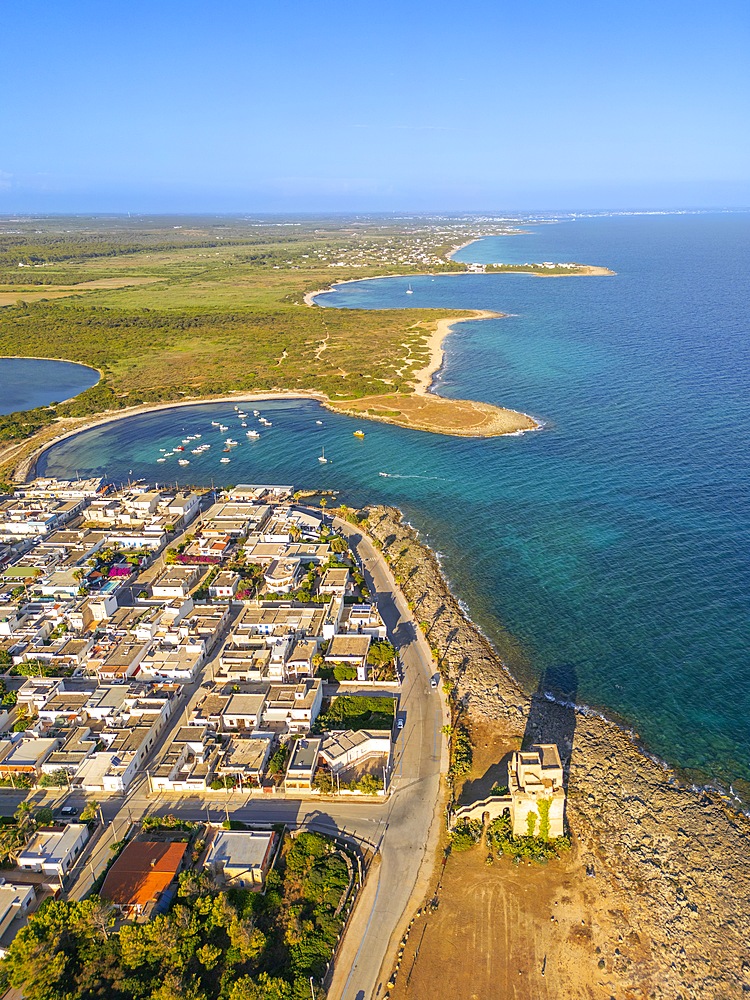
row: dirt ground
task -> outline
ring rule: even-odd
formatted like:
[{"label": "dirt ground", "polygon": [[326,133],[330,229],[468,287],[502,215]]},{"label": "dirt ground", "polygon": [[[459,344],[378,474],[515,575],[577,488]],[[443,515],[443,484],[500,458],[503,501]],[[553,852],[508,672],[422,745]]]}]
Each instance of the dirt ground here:
[{"label": "dirt ground", "polygon": [[[437,908],[425,907],[411,930],[391,996],[393,1000],[576,1000],[587,998],[594,1000],[639,1000],[648,996],[646,990],[622,991],[622,970],[634,964],[647,964],[648,946],[628,924],[614,888],[595,874],[590,878],[575,844],[563,858],[545,865],[530,862],[515,864],[504,858],[487,863],[488,850],[482,845],[449,857],[436,888]],[[476,759],[459,801],[481,797],[508,772],[498,764],[518,743],[502,735],[495,726],[475,722],[472,729]]]},{"label": "dirt ground", "polygon": [[331,408],[353,415],[367,414],[371,417],[402,426],[459,436],[493,436],[535,429],[538,425],[531,417],[519,412],[473,401],[449,399],[434,395],[415,394],[411,395],[404,394],[366,397],[354,400],[335,401]]},{"label": "dirt ground", "polygon": [[32,302],[67,297],[91,290],[117,289],[135,285],[150,284],[163,279],[157,277],[133,276],[126,278],[106,278],[90,280],[69,286],[44,285],[31,288],[23,288],[13,287],[6,289],[0,289],[0,307],[14,305],[19,301]]}]

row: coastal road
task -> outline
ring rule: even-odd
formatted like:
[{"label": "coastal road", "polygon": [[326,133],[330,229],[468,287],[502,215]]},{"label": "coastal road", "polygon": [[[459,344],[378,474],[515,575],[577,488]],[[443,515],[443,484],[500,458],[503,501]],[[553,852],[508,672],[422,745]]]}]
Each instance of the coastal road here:
[{"label": "coastal road", "polygon": [[345,536],[359,560],[367,584],[377,604],[391,638],[398,647],[404,670],[400,709],[406,722],[398,737],[391,788],[384,819],[380,865],[371,869],[369,879],[339,952],[329,995],[330,1000],[375,1000],[384,993],[397,941],[405,921],[418,901],[413,898],[423,860],[429,865],[433,844],[428,844],[431,827],[440,798],[440,778],[447,769],[447,743],[440,729],[449,720],[442,690],[432,688],[429,681],[436,671],[432,653],[381,553],[359,529],[336,517],[334,527]]}]

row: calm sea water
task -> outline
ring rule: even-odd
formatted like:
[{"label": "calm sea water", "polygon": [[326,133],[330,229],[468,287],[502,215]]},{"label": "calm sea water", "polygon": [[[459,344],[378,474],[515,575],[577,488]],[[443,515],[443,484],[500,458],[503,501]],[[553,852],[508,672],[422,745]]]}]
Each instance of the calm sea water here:
[{"label": "calm sea water", "polygon": [[[750,404],[747,391],[750,215],[705,215],[596,218],[534,227],[530,235],[487,239],[462,251],[461,259],[480,261],[572,260],[609,266],[617,277],[544,279],[523,275],[462,275],[409,279],[415,294],[406,296],[407,280],[387,279],[344,285],[319,300],[326,307],[369,308],[434,306],[487,308],[511,314],[505,319],[461,324],[449,339],[439,392],[517,407],[545,420],[545,431],[486,441],[452,439],[363,422],[364,441],[351,437],[359,423],[327,413],[312,402],[256,404],[274,424],[250,445],[231,406],[203,406],[142,416],[88,432],[49,451],[40,468],[51,475],[105,470],[111,476],[201,483],[274,482],[339,490],[350,502],[385,501],[399,505],[438,551],[456,592],[529,686],[560,669],[575,680],[574,700],[611,711],[635,727],[652,751],[700,778],[713,777],[748,793],[750,777],[750,666],[748,654],[750,503]],[[160,450],[197,431],[213,448],[181,469],[175,456],[157,465]],[[222,417],[241,444],[221,466],[221,435],[209,422]],[[322,446],[332,463],[317,462]]]},{"label": "calm sea water", "polygon": [[0,414],[7,414],[66,400],[95,385],[99,380],[99,373],[94,369],[76,363],[30,358],[0,358]]}]

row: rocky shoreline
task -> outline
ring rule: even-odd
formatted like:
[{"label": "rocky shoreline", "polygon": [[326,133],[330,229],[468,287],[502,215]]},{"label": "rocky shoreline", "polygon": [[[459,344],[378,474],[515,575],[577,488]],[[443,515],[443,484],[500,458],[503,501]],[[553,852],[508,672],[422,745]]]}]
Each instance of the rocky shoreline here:
[{"label": "rocky shoreline", "polygon": [[454,687],[455,701],[469,730],[491,735],[495,745],[506,751],[537,740],[557,742],[566,767],[568,798],[567,816],[574,843],[574,877],[584,883],[587,897],[596,898],[603,919],[594,922],[599,987],[590,996],[618,996],[673,998],[738,997],[750,992],[750,819],[729,809],[718,795],[693,788],[638,747],[635,735],[599,715],[565,704],[565,670],[543,680],[543,690],[553,689],[560,700],[550,701],[541,690],[530,697],[507,671],[491,643],[467,617],[449,587],[436,558],[394,508],[374,507],[369,510],[368,531],[380,544],[441,662],[442,670]]}]

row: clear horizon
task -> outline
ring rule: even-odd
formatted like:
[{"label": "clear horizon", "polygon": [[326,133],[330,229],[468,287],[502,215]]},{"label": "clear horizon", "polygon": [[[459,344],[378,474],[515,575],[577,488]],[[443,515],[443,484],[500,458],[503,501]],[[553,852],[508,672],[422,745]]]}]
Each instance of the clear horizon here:
[{"label": "clear horizon", "polygon": [[414,0],[406,9],[392,1],[354,6],[332,0],[321,13],[293,0],[280,9],[220,0],[209,9],[195,0],[151,5],[135,0],[125,9],[104,10],[92,0],[78,0],[44,9],[23,0],[4,10],[5,35],[29,42],[8,47],[0,72],[6,102],[0,146],[0,214],[201,214],[452,213],[740,208],[750,205],[750,138],[746,110],[750,103],[750,6],[731,0],[716,10],[666,0],[656,7],[641,1],[606,12],[589,1],[566,11],[547,1],[528,9],[506,9],[482,0],[461,11]]}]

